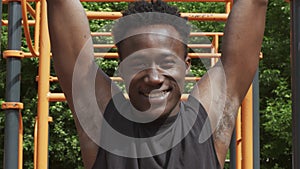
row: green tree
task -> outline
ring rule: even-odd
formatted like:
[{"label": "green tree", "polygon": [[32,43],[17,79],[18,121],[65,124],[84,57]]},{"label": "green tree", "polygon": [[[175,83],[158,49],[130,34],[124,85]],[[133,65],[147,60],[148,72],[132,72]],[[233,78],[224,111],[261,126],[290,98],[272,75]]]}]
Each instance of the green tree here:
[{"label": "green tree", "polygon": [[261,160],[262,168],[292,168],[292,153],[291,149],[292,145],[291,120],[291,96],[290,73],[290,12],[289,3],[282,0],[274,0],[269,2],[265,35],[262,51],[263,51],[264,57],[260,63],[260,99],[261,121]]}]

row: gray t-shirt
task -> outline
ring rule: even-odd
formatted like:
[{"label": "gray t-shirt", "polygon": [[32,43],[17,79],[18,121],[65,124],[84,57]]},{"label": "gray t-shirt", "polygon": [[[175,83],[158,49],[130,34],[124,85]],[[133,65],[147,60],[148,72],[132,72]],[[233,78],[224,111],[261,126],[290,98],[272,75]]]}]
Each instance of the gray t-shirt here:
[{"label": "gray t-shirt", "polygon": [[[194,98],[191,95],[186,102],[182,102],[180,106],[180,112],[175,116],[164,119],[158,119],[149,123],[137,123],[129,120],[119,113],[120,109],[116,108],[113,98],[109,103],[103,116],[110,126],[120,133],[130,137],[139,138],[148,138],[158,135],[163,141],[164,137],[168,137],[172,136],[173,138],[165,140],[172,140],[170,144],[170,148],[159,154],[155,154],[154,156],[139,158],[125,157],[111,153],[99,146],[98,154],[93,169],[220,169],[220,167],[215,150],[211,129],[207,114],[202,105]],[[111,133],[105,132],[105,128],[101,134],[101,139],[106,138]],[[129,102],[125,99],[124,99],[122,94],[115,95],[124,102]],[[178,140],[178,136],[182,137],[176,142]],[[148,145],[151,149],[152,145]],[[191,123],[187,125],[184,123]]]}]

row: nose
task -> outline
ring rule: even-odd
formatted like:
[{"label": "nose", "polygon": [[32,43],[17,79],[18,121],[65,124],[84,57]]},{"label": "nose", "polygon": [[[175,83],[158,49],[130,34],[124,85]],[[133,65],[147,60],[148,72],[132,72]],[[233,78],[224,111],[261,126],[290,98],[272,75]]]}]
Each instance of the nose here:
[{"label": "nose", "polygon": [[164,80],[164,76],[162,75],[161,74],[158,69],[154,67],[155,68],[150,68],[147,73],[147,74],[144,79],[145,82],[151,85],[160,85]]}]

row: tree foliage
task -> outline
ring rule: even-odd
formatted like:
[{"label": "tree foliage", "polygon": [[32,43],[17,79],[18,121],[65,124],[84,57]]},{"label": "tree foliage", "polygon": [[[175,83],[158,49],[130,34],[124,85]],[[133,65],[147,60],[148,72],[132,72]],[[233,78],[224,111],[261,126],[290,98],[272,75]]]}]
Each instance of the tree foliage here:
[{"label": "tree foliage", "polygon": [[261,121],[261,163],[263,168],[292,168],[292,149],[291,108],[290,61],[290,10],[289,3],[280,0],[269,1],[269,5],[267,15],[266,29],[262,51],[263,51],[264,57],[260,64],[260,99]]},{"label": "tree foliage", "polygon": [[[289,47],[290,43],[289,36],[289,23],[290,19],[289,10],[289,4],[281,0],[273,0],[269,2],[265,35],[262,50],[264,57],[260,63],[260,99],[261,133],[260,137],[261,143],[261,168],[291,168],[291,99],[290,72]],[[79,144],[74,123],[72,117],[71,113],[66,103],[58,102],[50,104],[49,113],[53,120],[50,124],[49,157],[49,164],[50,168],[83,168],[82,160],[80,154]],[[35,79],[38,72],[38,59],[22,59],[22,77],[21,100],[24,104],[23,116],[24,128],[24,168],[33,168],[33,150],[35,118],[37,114],[37,83]],[[225,5],[222,3],[171,3],[177,5],[182,12],[225,12]],[[82,4],[87,10],[94,11],[120,11],[126,8],[126,3],[106,3],[86,2]],[[199,30],[206,32],[222,32],[224,27],[224,22],[191,22],[191,24]],[[6,69],[6,61],[0,57],[0,103],[4,101]],[[118,61],[113,59],[108,60],[98,59],[96,61],[110,76],[115,73]],[[112,21],[95,20],[91,20],[90,25],[92,31],[109,31]],[[3,159],[4,133],[5,115],[4,111],[0,110],[0,158]],[[193,60],[193,66],[191,72],[194,76],[200,76],[207,71],[201,62]],[[7,48],[7,27],[3,26],[1,34],[1,51]],[[58,84],[51,84],[51,92],[60,92],[61,90]],[[28,51],[25,39],[22,39],[22,49]],[[7,6],[3,7],[3,17],[7,18]],[[52,67],[50,74],[56,76]],[[97,42],[103,41],[103,39],[93,39]],[[0,161],[0,166],[3,166],[3,160]],[[107,40],[111,43],[112,39]]]}]

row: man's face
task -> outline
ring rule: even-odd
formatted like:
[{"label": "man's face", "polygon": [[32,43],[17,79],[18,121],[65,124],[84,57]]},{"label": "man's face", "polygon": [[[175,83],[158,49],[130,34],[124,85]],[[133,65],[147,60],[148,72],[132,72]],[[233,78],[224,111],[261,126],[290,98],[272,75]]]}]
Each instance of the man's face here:
[{"label": "man's face", "polygon": [[132,105],[140,112],[136,116],[149,116],[150,118],[171,115],[175,115],[179,110],[180,99],[184,84],[184,78],[189,64],[185,62],[185,54],[184,45],[177,39],[181,39],[179,34],[172,26],[164,25],[153,25],[151,26],[143,27],[132,30],[128,33],[136,34],[123,41],[120,47],[122,60],[120,67],[120,71],[125,82],[126,88]]}]

